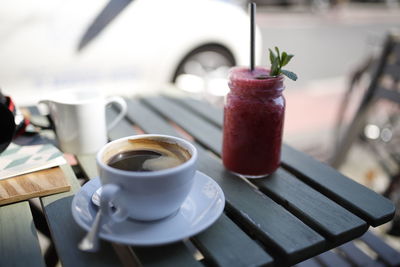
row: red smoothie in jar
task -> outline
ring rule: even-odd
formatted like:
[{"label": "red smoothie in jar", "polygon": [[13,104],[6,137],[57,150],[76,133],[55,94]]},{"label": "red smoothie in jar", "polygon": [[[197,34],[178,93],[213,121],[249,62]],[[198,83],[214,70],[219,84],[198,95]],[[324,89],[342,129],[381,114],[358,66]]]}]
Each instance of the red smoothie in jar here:
[{"label": "red smoothie in jar", "polygon": [[272,173],[279,167],[280,162],[285,106],[285,100],[282,94],[284,88],[282,75],[275,77],[269,77],[269,70],[257,66],[252,72],[249,68],[241,67],[231,69],[229,76],[229,86],[231,91],[228,95],[224,109],[224,117],[223,140],[222,157],[224,166],[231,171],[249,177],[261,177]]}]

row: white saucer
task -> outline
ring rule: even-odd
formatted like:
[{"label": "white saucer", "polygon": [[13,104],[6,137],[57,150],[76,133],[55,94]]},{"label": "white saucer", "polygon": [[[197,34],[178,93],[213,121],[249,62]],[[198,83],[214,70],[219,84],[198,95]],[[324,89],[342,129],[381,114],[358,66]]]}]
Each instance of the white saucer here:
[{"label": "white saucer", "polygon": [[[149,222],[142,222],[129,219],[119,223],[106,222],[100,231],[100,238],[110,241],[123,244],[144,246],[165,244],[181,240],[192,236],[200,232],[208,227],[217,220],[223,211],[225,203],[225,198],[222,190],[219,186],[213,179],[201,172],[197,171],[193,187],[191,191],[179,210],[177,214],[159,221]],[[75,195],[72,202],[72,213],[75,220],[85,230],[89,231],[96,215],[98,208],[91,201],[91,196],[101,185],[99,178],[95,178],[86,183]]]}]

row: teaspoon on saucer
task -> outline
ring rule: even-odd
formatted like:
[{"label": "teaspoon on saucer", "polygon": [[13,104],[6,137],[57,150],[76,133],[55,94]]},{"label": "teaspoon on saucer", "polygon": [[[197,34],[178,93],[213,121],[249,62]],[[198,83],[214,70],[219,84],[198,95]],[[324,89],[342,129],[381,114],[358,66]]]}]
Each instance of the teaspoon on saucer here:
[{"label": "teaspoon on saucer", "polygon": [[[87,252],[94,252],[98,251],[100,242],[99,241],[99,231],[102,225],[102,215],[101,210],[100,208],[97,212],[95,219],[90,230],[81,241],[78,246],[80,250]],[[102,187],[99,187],[93,194],[91,198],[92,202],[93,203],[98,206],[100,206],[100,197],[102,189]]]},{"label": "teaspoon on saucer", "polygon": [[[217,183],[210,177],[200,172],[196,172],[195,180],[191,191],[176,215],[162,220],[149,223],[135,220],[129,217],[124,221],[120,223],[108,223],[108,219],[103,212],[102,226],[99,233],[99,238],[112,242],[122,244],[138,246],[150,246],[167,244],[188,238],[204,230],[217,220],[224,210],[225,202],[224,193]],[[94,178],[82,186],[81,190],[76,193],[72,201],[72,215],[77,224],[88,231],[92,226],[99,208],[92,200],[92,196],[98,188],[102,186],[99,178]],[[107,228],[105,228],[105,223],[107,223]]]},{"label": "teaspoon on saucer", "polygon": [[91,198],[92,203],[99,207],[100,205],[100,199],[102,191],[102,186],[100,186],[93,194]]}]

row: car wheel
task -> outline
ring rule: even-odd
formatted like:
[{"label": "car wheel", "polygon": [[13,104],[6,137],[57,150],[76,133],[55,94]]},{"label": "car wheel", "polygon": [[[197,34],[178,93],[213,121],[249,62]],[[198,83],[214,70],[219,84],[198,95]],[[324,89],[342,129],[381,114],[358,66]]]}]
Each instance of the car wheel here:
[{"label": "car wheel", "polygon": [[214,44],[206,45],[198,48],[189,53],[180,63],[171,81],[180,89],[193,93],[206,93],[216,95],[224,95],[228,89],[226,82],[227,75],[230,68],[236,64],[235,60],[231,52],[226,48],[222,46]]}]

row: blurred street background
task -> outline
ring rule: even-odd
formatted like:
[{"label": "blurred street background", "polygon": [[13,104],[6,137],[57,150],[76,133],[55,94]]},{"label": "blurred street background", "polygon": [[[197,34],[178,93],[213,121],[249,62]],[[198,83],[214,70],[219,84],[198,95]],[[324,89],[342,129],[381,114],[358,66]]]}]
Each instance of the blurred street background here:
[{"label": "blurred street background", "polygon": [[[258,7],[257,22],[262,32],[263,44],[263,50],[262,64],[268,66],[267,48],[277,46],[295,55],[290,65],[290,69],[297,73],[300,78],[295,82],[286,80],[287,115],[285,129],[287,142],[300,148],[309,146],[309,141],[320,139],[324,146],[329,145],[329,134],[332,130],[339,103],[344,92],[347,88],[350,77],[358,66],[362,64],[369,56],[380,52],[386,34],[393,29],[400,29],[400,8],[389,8],[386,3],[362,3],[346,3],[341,6],[314,11],[309,6],[297,6],[286,8],[271,7],[263,5]],[[319,110],[317,115],[311,110]]]}]

